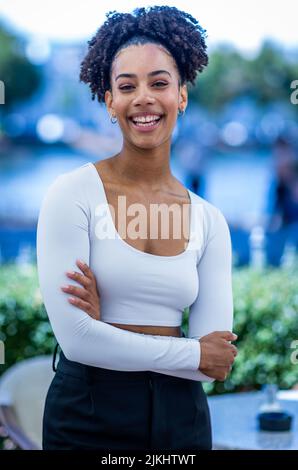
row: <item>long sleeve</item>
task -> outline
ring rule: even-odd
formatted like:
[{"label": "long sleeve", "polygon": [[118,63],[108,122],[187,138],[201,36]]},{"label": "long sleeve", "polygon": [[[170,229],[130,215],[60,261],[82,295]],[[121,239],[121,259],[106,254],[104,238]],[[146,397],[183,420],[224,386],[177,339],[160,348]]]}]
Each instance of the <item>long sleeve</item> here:
[{"label": "long sleeve", "polygon": [[[210,228],[204,251],[197,265],[199,281],[199,291],[196,301],[190,306],[189,315],[189,322],[188,337],[194,339],[198,339],[215,331],[232,331],[233,325],[233,304],[232,281],[232,250],[230,234],[228,225],[221,211],[212,205],[213,212],[215,210],[215,217],[211,217],[211,211],[208,216],[208,224]],[[180,371],[175,371],[175,375],[181,377],[199,381],[213,382],[215,379],[205,375],[200,370],[194,371]],[[163,371],[161,372],[165,374],[174,375],[171,371]]]},{"label": "long sleeve", "polygon": [[104,322],[95,320],[83,311],[69,303],[67,294],[61,291],[61,286],[65,283],[67,270],[77,270],[76,261],[79,257],[90,264],[90,239],[89,235],[90,219],[90,208],[84,198],[85,187],[75,177],[76,171],[58,176],[49,187],[42,202],[38,220],[36,246],[39,284],[44,304],[54,333],[66,357],[70,360],[93,366],[101,367],[114,370],[131,371],[148,370],[197,370],[200,362],[200,348],[198,340],[187,338],[163,337],[132,332],[115,327]]}]

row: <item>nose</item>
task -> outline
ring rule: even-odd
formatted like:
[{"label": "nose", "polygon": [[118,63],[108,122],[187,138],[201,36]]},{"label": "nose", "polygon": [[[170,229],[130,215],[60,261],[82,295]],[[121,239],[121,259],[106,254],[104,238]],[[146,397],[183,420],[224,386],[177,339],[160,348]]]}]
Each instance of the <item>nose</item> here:
[{"label": "nose", "polygon": [[145,85],[143,86],[139,86],[135,97],[133,101],[133,105],[138,106],[142,106],[155,103],[155,99],[152,95],[152,91],[148,89],[149,88]]}]

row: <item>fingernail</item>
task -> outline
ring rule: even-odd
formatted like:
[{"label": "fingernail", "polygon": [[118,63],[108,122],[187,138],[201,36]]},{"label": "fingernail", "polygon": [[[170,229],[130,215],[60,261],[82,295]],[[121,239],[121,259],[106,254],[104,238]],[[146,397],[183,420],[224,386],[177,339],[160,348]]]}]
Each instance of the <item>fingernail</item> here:
[{"label": "fingernail", "polygon": [[233,335],[235,339],[238,338],[238,335],[234,334]]},{"label": "fingernail", "polygon": [[67,271],[66,274],[73,275],[76,273],[73,271]]},{"label": "fingernail", "polygon": [[75,298],[69,297],[69,300],[70,302],[74,302],[75,300]]},{"label": "fingernail", "polygon": [[62,284],[61,289],[68,289],[69,286],[67,285],[63,285]]},{"label": "fingernail", "polygon": [[85,265],[85,263],[80,259],[77,260],[80,264]]}]

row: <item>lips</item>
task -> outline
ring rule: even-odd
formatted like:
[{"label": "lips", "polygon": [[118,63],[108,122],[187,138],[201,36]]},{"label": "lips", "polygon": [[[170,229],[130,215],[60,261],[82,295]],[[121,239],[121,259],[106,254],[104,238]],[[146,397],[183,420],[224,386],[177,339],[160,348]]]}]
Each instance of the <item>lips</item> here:
[{"label": "lips", "polygon": [[149,132],[154,130],[158,128],[164,116],[162,114],[159,118],[153,121],[146,123],[141,123],[139,122],[137,123],[133,121],[133,118],[129,118],[129,120],[133,128],[141,132]]}]

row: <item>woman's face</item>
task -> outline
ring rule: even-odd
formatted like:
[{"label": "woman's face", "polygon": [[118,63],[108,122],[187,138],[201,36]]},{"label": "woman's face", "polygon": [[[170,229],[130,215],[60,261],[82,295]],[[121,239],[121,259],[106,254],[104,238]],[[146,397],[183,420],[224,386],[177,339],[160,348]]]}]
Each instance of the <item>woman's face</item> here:
[{"label": "woman's face", "polygon": [[[106,91],[105,100],[109,114],[116,116],[125,140],[138,147],[147,148],[157,147],[170,139],[177,120],[178,108],[185,110],[187,103],[187,89],[185,85],[179,87],[179,77],[177,68],[173,57],[160,46],[153,44],[132,45],[120,51],[114,59],[111,71],[111,91]],[[151,127],[150,122],[147,126],[135,124],[132,119],[137,119],[136,114],[143,115],[147,113],[150,116],[161,116],[160,120]]]}]

